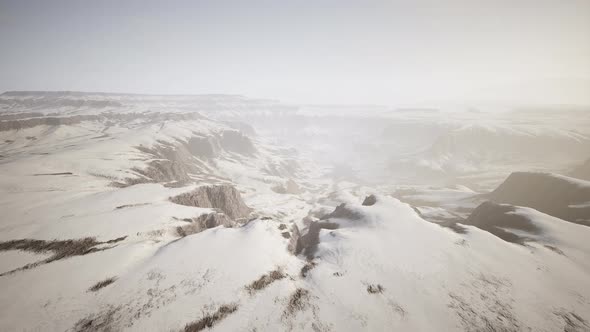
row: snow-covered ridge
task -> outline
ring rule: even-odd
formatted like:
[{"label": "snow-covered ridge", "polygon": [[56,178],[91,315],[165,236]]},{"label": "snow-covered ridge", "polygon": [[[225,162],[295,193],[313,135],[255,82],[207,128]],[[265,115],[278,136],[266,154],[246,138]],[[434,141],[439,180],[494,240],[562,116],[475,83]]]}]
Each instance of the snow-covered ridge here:
[{"label": "snow-covered ridge", "polygon": [[[442,121],[437,112],[364,113],[352,108],[340,116],[334,107],[320,118],[272,101],[260,101],[238,96],[154,96],[72,93],[10,93],[0,96],[0,123],[31,123],[0,130],[0,330],[92,331],[96,330],[165,331],[199,330],[207,326],[220,331],[390,331],[487,330],[518,331],[587,330],[590,326],[590,267],[588,263],[587,228],[525,207],[492,205],[491,214],[518,218],[517,223],[500,225],[494,216],[488,223],[466,222],[467,216],[486,197],[465,182],[480,184],[481,168],[441,186],[398,182],[400,172],[389,162],[406,158],[409,171],[424,179],[416,164],[439,138],[448,134],[474,138],[483,130],[499,140],[514,134],[539,142],[555,139],[568,144],[578,139],[571,126],[556,127],[554,135],[520,131],[522,124],[494,117],[484,126],[469,126],[476,120],[460,113]],[[450,162],[486,146],[486,140],[452,146],[445,157]],[[557,188],[556,198],[566,192],[551,181],[564,182],[569,191],[576,180],[550,175],[549,186],[535,189],[540,194]],[[444,211],[461,230],[432,220]],[[497,227],[523,240],[510,242],[498,236]],[[513,165],[507,162],[491,179],[502,178]],[[568,207],[583,210],[586,202],[570,201]],[[121,103],[102,106],[93,102],[106,100]]]}]

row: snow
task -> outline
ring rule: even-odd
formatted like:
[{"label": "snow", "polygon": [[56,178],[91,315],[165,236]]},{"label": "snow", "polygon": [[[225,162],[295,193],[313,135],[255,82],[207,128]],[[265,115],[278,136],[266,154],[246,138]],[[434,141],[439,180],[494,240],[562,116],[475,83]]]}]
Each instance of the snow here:
[{"label": "snow", "polygon": [[33,253],[15,250],[10,251],[0,252],[0,273],[7,272],[20,267],[27,264],[31,264],[45,259],[49,257],[49,255],[35,254]]},{"label": "snow", "polygon": [[[573,313],[590,322],[590,249],[588,228],[519,206],[514,213],[525,216],[544,231],[523,245],[510,243],[470,225],[462,235],[424,219],[464,218],[481,200],[481,190],[518,168],[541,167],[544,172],[578,158],[569,154],[588,147],[587,120],[570,123],[560,115],[537,119],[526,116],[427,112],[397,112],[387,108],[375,108],[373,115],[364,114],[363,107],[345,109],[306,106],[302,109],[268,100],[255,100],[240,96],[164,96],[32,93],[27,95],[2,94],[1,99],[13,102],[7,111],[68,114],[134,113],[203,114],[199,119],[156,121],[147,116],[128,121],[86,121],[73,125],[46,126],[0,132],[0,242],[18,239],[63,240],[93,237],[98,241],[123,240],[99,246],[103,250],[70,257],[0,276],[0,330],[73,330],[82,319],[106,320],[114,330],[146,331],[179,330],[225,304],[237,303],[239,309],[212,327],[221,331],[281,331],[285,330],[356,331],[459,331],[491,326],[497,329],[545,331],[563,330],[565,322],[558,312]],[[251,124],[257,135],[250,138],[257,152],[249,156],[223,150],[214,158],[189,158],[196,166],[191,182],[175,188],[159,183],[143,183],[120,188],[110,183],[138,176],[133,168],[145,168],[152,157],[137,150],[137,146],[153,147],[164,142],[175,145],[194,137],[209,137],[232,128],[227,121]],[[175,228],[214,210],[173,204],[169,198],[203,185],[234,184],[253,213],[240,228],[217,227],[181,238]],[[322,230],[313,268],[303,277],[300,270],[310,261],[289,251],[290,241],[282,233],[295,237],[294,226],[302,231],[342,203],[361,216],[357,219],[330,219],[340,227]],[[0,251],[0,274],[49,258],[52,252]],[[497,144],[518,139],[524,147],[537,143],[559,157],[544,159],[534,154],[515,161],[510,158],[517,148],[504,154]],[[287,275],[255,293],[245,287],[276,268]],[[279,194],[272,188],[293,180],[302,192]],[[307,290],[299,308],[289,308],[297,289]],[[95,283],[114,277],[114,282],[94,292],[89,290]],[[377,195],[377,204],[362,207],[361,202],[369,193]],[[91,101],[115,101],[121,105],[98,108]],[[80,107],[69,106],[68,101],[87,101]],[[566,178],[585,187],[588,181]],[[564,154],[557,150],[573,144]]]}]

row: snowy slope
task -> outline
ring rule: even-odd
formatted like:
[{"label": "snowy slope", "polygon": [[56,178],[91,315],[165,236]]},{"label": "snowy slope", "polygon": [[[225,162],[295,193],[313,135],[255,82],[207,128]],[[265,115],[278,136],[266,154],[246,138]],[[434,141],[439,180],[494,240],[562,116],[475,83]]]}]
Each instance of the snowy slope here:
[{"label": "snowy slope", "polygon": [[[457,162],[482,146],[493,146],[509,135],[525,136],[534,144],[557,142],[556,149],[575,141],[585,145],[585,132],[575,136],[566,124],[550,133],[457,126],[475,120],[462,113],[447,121],[436,112],[398,112],[380,108],[371,116],[354,107],[343,112],[302,109],[272,101],[222,95],[192,96],[155,96],[78,93],[17,92],[0,95],[0,330],[87,331],[195,331],[209,326],[218,331],[481,331],[554,331],[559,330],[586,331],[590,329],[590,274],[588,238],[590,229],[523,207],[513,210],[544,231],[530,234],[523,243],[509,243],[483,227],[465,224],[462,234],[431,222],[437,213],[459,211],[451,216],[462,218],[480,203],[479,192],[463,186],[428,187],[392,176],[391,159],[404,154],[407,158],[448,155]],[[432,150],[448,132],[474,142],[454,143]],[[490,174],[477,168],[470,181],[477,183]],[[481,129],[494,134],[489,139],[474,141]],[[360,204],[368,194],[375,194],[375,203]],[[494,118],[505,128],[519,127]],[[501,155],[500,145],[493,154]]]}]

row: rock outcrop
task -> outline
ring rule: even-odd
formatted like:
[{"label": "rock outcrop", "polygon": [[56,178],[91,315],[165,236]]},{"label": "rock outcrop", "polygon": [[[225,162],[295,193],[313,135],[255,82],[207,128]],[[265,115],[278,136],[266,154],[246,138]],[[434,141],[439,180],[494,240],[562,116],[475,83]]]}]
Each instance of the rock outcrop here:
[{"label": "rock outcrop", "polygon": [[550,215],[572,222],[586,225],[590,225],[590,186],[590,182],[571,178],[565,176],[547,173],[519,172],[515,172],[510,175],[500,186],[488,195],[489,199],[497,203],[504,203],[519,206],[529,207]]},{"label": "rock outcrop", "polygon": [[329,214],[322,217],[321,220],[336,219],[342,219],[357,220],[362,218],[360,217],[362,217],[360,213],[351,209],[346,206],[346,203],[342,203],[336,207],[334,211]]},{"label": "rock outcrop", "polygon": [[256,151],[253,144],[249,138],[236,131],[227,130],[208,136],[196,135],[185,141],[181,140],[173,142],[160,141],[153,147],[137,146],[136,149],[153,159],[143,168],[136,167],[131,170],[137,174],[137,177],[128,178],[121,182],[115,182],[111,185],[118,187],[124,187],[141,183],[163,183],[168,186],[180,186],[192,182],[190,175],[201,173],[199,165],[203,166],[203,161],[218,157],[224,151],[242,154],[250,154]]},{"label": "rock outcrop", "polygon": [[[526,234],[533,235],[537,235],[541,234],[542,230],[536,226],[532,221],[525,216],[514,213],[516,209],[515,207],[507,204],[498,204],[490,201],[486,201],[477,207],[466,220],[461,222],[462,224],[474,226],[491,233],[506,241],[514,243],[522,244],[529,239]],[[505,229],[516,230],[519,232],[510,232]]]},{"label": "rock outcrop", "polygon": [[295,245],[293,249],[294,255],[304,254],[308,260],[313,259],[319,243],[320,243],[319,234],[322,229],[327,229],[331,230],[336,229],[340,226],[337,223],[324,221],[313,221],[309,226],[306,233],[302,236],[298,230],[293,232],[292,238]]},{"label": "rock outcrop", "polygon": [[255,153],[256,149],[249,137],[244,135],[240,132],[235,130],[223,130],[223,131],[207,136],[195,136],[190,138],[187,142],[183,142],[183,144],[192,155],[198,158],[208,159],[217,157],[223,151],[235,153],[243,155],[251,155]]},{"label": "rock outcrop", "polygon": [[362,203],[363,206],[372,206],[377,202],[377,198],[375,195],[371,194],[372,195],[366,196],[366,197]]},{"label": "rock outcrop", "polygon": [[218,185],[214,186],[209,186],[199,187],[192,191],[169,198],[174,203],[189,206],[218,209],[222,211],[229,217],[235,220],[241,218],[246,218],[252,210],[244,203],[239,192],[232,186],[227,185]]},{"label": "rock outcrop", "polygon": [[232,220],[226,215],[223,213],[213,212],[208,214],[204,214],[196,218],[193,218],[191,222],[187,224],[176,228],[177,234],[182,237],[201,232],[208,229],[220,226],[229,227],[234,227],[238,225],[238,223]]},{"label": "rock outcrop", "polygon": [[[302,231],[295,225],[293,226],[289,248],[295,255],[304,254],[308,260],[313,259],[320,242],[319,234],[322,229],[334,230],[339,228],[341,226],[336,222],[330,219],[337,219],[358,220],[362,218],[361,213],[346,206],[346,203],[341,203],[330,213],[320,218],[320,220],[312,220],[309,216],[303,219],[305,225],[309,225]],[[375,200],[376,203],[376,197],[372,196]],[[366,201],[371,195],[364,200]]]},{"label": "rock outcrop", "polygon": [[181,144],[173,144],[166,142],[161,142],[157,145],[150,148],[143,146],[136,147],[136,149],[155,160],[148,162],[146,167],[141,168],[137,167],[131,170],[137,174],[137,177],[128,178],[121,182],[113,182],[112,185],[116,187],[125,187],[142,183],[162,183],[167,186],[178,187],[190,183],[192,180],[188,173],[196,173],[200,171],[192,160],[192,154]]},{"label": "rock outcrop", "polygon": [[256,150],[252,142],[249,138],[238,131],[232,130],[224,130],[218,137],[220,144],[224,150],[244,155],[250,155],[256,152]]}]

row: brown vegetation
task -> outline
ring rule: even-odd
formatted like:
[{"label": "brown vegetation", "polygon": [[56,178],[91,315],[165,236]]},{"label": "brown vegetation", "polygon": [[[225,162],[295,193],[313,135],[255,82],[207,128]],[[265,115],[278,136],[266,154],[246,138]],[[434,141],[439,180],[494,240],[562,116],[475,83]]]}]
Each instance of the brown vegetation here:
[{"label": "brown vegetation", "polygon": [[100,331],[107,332],[116,331],[120,330],[115,327],[115,319],[119,312],[121,308],[119,307],[114,307],[110,306],[106,311],[93,315],[89,316],[78,321],[75,325],[73,329],[76,332],[89,332]]},{"label": "brown vegetation", "polygon": [[38,253],[54,252],[52,256],[44,260],[26,265],[22,267],[0,274],[2,276],[13,273],[20,270],[24,270],[32,268],[42,264],[46,264],[58,260],[74,256],[79,256],[107,249],[111,247],[97,248],[98,245],[105,244],[112,244],[124,240],[126,236],[118,238],[104,242],[98,241],[94,238],[89,237],[80,239],[60,240],[47,241],[45,240],[23,239],[0,242],[0,251],[15,250],[20,250]]},{"label": "brown vegetation", "polygon": [[367,287],[367,292],[371,294],[383,293],[384,289],[382,285],[378,284],[374,285],[372,284],[368,286]]},{"label": "brown vegetation", "polygon": [[121,209],[133,207],[149,205],[151,203],[138,203],[134,204],[129,204],[117,206],[115,209]]},{"label": "brown vegetation", "polygon": [[187,324],[184,329],[185,332],[195,332],[204,330],[204,329],[213,327],[217,323],[236,311],[238,308],[238,304],[227,304],[221,306],[217,311],[211,314],[205,316],[199,320],[192,323]]},{"label": "brown vegetation", "polygon": [[117,278],[115,277],[111,277],[96,283],[96,284],[89,288],[89,291],[95,292],[115,282]]},{"label": "brown vegetation", "polygon": [[262,275],[260,278],[254,281],[249,285],[245,286],[251,295],[252,294],[267,287],[269,285],[275,281],[285,278],[286,274],[281,271],[282,270],[278,268],[266,274]]},{"label": "brown vegetation", "polygon": [[308,290],[302,288],[298,288],[290,297],[286,308],[283,315],[286,316],[294,315],[296,312],[301,311],[306,308],[309,303],[310,294]]}]

